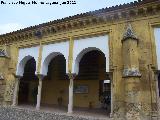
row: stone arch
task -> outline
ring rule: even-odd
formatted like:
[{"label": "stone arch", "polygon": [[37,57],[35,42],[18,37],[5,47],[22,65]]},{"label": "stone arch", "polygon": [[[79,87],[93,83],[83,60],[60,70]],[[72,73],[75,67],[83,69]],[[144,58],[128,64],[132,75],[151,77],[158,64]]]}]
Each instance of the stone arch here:
[{"label": "stone arch", "polygon": [[[23,76],[24,71],[24,67],[26,63],[29,59],[34,58],[36,62],[36,69],[37,67],[38,60],[39,50],[39,46],[35,46],[37,47],[25,48],[20,48],[19,51],[18,60],[16,74],[18,76]],[[36,70],[35,73],[37,72]]]},{"label": "stone arch", "polygon": [[29,55],[27,56],[25,56],[18,64],[16,75],[19,76],[23,76],[24,70],[24,68],[28,60],[32,59],[30,58],[35,58]]},{"label": "stone arch", "polygon": [[104,53],[106,60],[106,72],[109,72],[109,39],[108,35],[101,35],[103,36],[98,36],[88,37],[80,39],[78,39],[74,40],[73,53],[73,58],[72,69],[72,73],[73,73],[77,74],[78,72],[77,62],[79,62],[78,59],[86,53],[93,50],[97,50],[102,52],[103,53]]},{"label": "stone arch", "polygon": [[[74,81],[75,86],[78,87],[81,82],[87,86],[86,88],[89,88],[88,96],[89,99],[83,99],[81,103],[78,104],[80,96],[79,95],[75,95],[74,98],[74,107],[86,107],[97,108],[103,111],[104,108],[107,109],[107,113],[105,114],[109,114],[111,111],[112,102],[111,104],[112,99],[111,96],[112,96],[111,83],[110,72],[109,74],[106,70],[106,57],[105,53],[101,48],[97,47],[84,47],[86,48],[82,49],[76,57],[74,66],[75,70],[74,70],[77,75]],[[105,102],[103,101],[101,101],[101,99],[105,100]],[[91,99],[93,100],[91,101],[92,100],[88,100]],[[93,97],[94,95],[94,99]],[[107,103],[107,107],[106,105]]]},{"label": "stone arch", "polygon": [[106,58],[106,57],[105,53],[100,50],[99,48],[93,47],[89,47],[84,49],[77,55],[77,56],[75,60],[74,69],[75,70],[73,70],[75,74],[78,74],[79,72],[79,65],[80,61],[85,54],[92,51],[96,50],[104,54],[105,58]]},{"label": "stone arch", "polygon": [[[57,56],[60,55],[61,55],[65,56],[61,53],[59,52],[53,52],[49,54],[44,60],[43,62],[42,60],[42,63],[41,74],[46,76],[48,71],[48,66],[51,60]],[[65,59],[66,61],[66,58],[64,57]],[[67,71],[66,70],[66,72],[67,72]]]},{"label": "stone arch", "polygon": [[38,78],[35,73],[36,69],[36,59],[35,61],[34,57],[28,56],[30,57],[25,57],[29,59],[26,62],[24,66],[24,70],[23,77],[22,76],[19,80],[18,88],[19,86],[18,91],[18,100],[17,98],[18,105],[29,104],[27,105],[32,104],[34,105],[35,104],[37,99],[38,85]]}]

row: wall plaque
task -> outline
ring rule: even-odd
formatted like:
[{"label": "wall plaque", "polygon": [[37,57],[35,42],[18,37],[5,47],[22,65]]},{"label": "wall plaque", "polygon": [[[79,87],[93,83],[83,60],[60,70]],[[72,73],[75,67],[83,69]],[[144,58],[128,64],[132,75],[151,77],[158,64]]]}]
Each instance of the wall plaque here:
[{"label": "wall plaque", "polygon": [[86,85],[75,85],[74,88],[74,93],[88,93],[88,86]]}]

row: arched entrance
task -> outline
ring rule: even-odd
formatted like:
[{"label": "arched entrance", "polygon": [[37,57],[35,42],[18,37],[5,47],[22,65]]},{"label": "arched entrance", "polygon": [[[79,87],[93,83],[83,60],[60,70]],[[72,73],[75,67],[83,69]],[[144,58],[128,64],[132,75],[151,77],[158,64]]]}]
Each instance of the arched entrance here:
[{"label": "arched entrance", "polygon": [[36,105],[37,97],[38,82],[38,78],[35,74],[36,68],[36,62],[34,58],[32,56],[26,63],[24,67],[24,71],[23,76],[20,80],[19,88],[18,99],[18,105],[22,105],[20,104],[27,105]]},{"label": "arched entrance", "polygon": [[46,106],[52,107],[57,108],[55,107],[62,108],[67,108],[68,102],[68,87],[69,83],[68,78],[66,74],[66,61],[65,57],[61,54],[54,56],[50,61],[48,65],[47,75],[44,79],[43,81],[42,94],[41,105]]},{"label": "arched entrance", "polygon": [[109,73],[106,73],[106,59],[104,53],[103,53],[99,50],[92,50],[87,52],[81,56],[81,58],[78,63],[79,63],[78,74],[75,79],[74,82],[74,108],[79,108],[86,109],[86,108],[97,112],[98,111],[102,112],[103,111],[106,113],[104,114],[110,113],[111,107],[111,84],[109,76]]}]

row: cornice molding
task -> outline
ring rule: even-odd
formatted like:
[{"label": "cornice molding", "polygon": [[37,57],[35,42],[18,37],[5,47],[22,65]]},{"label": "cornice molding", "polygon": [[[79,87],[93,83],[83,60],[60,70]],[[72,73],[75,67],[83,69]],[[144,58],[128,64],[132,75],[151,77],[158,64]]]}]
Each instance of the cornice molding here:
[{"label": "cornice molding", "polygon": [[49,34],[53,34],[71,30],[76,29],[83,28],[99,24],[108,23],[120,20],[126,20],[139,17],[150,16],[160,13],[160,1],[158,0],[142,0],[144,1],[138,0],[138,3],[137,1],[126,4],[114,6],[107,8],[102,9],[91,12],[80,14],[74,16],[70,16],[65,18],[52,21],[34,26],[29,27],[24,29],[2,35],[0,35],[0,45],[11,43],[17,41],[22,41],[27,39],[41,37],[46,36]]}]

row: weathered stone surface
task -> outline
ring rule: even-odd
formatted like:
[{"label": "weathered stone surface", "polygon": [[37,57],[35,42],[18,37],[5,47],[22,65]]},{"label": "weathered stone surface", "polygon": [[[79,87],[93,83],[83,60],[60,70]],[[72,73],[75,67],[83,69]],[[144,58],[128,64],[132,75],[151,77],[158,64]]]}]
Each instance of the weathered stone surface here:
[{"label": "weathered stone surface", "polygon": [[[1,105],[0,110],[0,120],[101,120],[103,120],[102,119],[89,117],[75,116],[75,115],[73,116],[69,115],[60,113],[55,113],[49,112],[39,111],[28,109],[13,107],[2,107]],[[105,119],[103,119],[104,120],[110,120],[107,118]]]},{"label": "weathered stone surface", "polygon": [[[13,76],[9,77],[9,70],[13,71],[10,73],[16,73],[17,64],[19,53],[19,48],[28,48],[33,47],[41,45],[39,44],[47,45],[51,43],[56,43],[64,41],[69,42],[69,37],[73,37],[73,39],[78,40],[85,38],[104,35],[109,35],[109,41],[104,44],[109,46],[109,58],[105,58],[109,61],[110,75],[111,81],[112,100],[111,104],[113,105],[113,116],[115,116],[115,120],[122,119],[120,120],[125,120],[124,117],[135,120],[135,115],[141,114],[142,117],[141,120],[151,120],[150,117],[156,118],[152,112],[157,112],[156,104],[158,93],[156,90],[157,79],[155,76],[155,72],[157,69],[157,59],[155,39],[154,33],[154,29],[159,28],[160,26],[160,4],[159,0],[138,0],[142,2],[133,3],[131,5],[127,4],[114,7],[108,8],[101,11],[91,12],[72,17],[67,17],[67,19],[58,20],[33,27],[27,28],[23,30],[0,36],[0,73],[3,73],[5,87],[1,88],[1,80],[0,83],[0,105],[3,101],[3,105],[5,105],[12,102],[13,88],[14,88],[12,80]],[[17,119],[38,119],[36,120],[45,119],[46,114],[48,115],[47,120],[50,119],[65,119],[61,116],[60,118],[56,115],[49,113],[44,114],[41,112],[29,111],[16,109],[12,110],[13,109],[2,108],[0,111],[0,119],[5,120],[13,120],[17,118],[16,116],[21,117]],[[37,37],[35,37],[35,32],[41,31],[43,36],[40,35],[40,39]],[[69,60],[68,64],[72,65],[73,60]],[[39,59],[37,64],[41,63],[41,59]],[[135,14],[130,14],[133,9]],[[103,22],[98,18],[103,17]],[[151,15],[151,11],[154,11],[155,13]],[[39,53],[39,58],[43,57]],[[12,116],[7,119],[7,115]],[[119,20],[116,18],[118,13]],[[5,57],[8,53],[9,58]],[[131,24],[127,28],[125,26]],[[72,53],[77,50],[75,48]],[[147,9],[152,7],[152,10]],[[56,86],[54,83],[52,87]],[[88,103],[85,100],[84,103]],[[147,13],[150,11],[150,14]],[[93,15],[90,13],[94,13]],[[66,103],[68,104],[68,100]],[[66,119],[70,119],[70,117]]]},{"label": "weathered stone surface", "polygon": [[9,57],[8,52],[7,54],[6,50],[2,49],[0,49],[0,57]]},{"label": "weathered stone surface", "polygon": [[0,73],[0,80],[4,80],[4,75],[3,77],[2,73]]},{"label": "weathered stone surface", "polygon": [[130,69],[124,69],[123,73],[123,77],[134,76],[141,76],[141,75],[138,69],[136,68],[132,68]]}]

